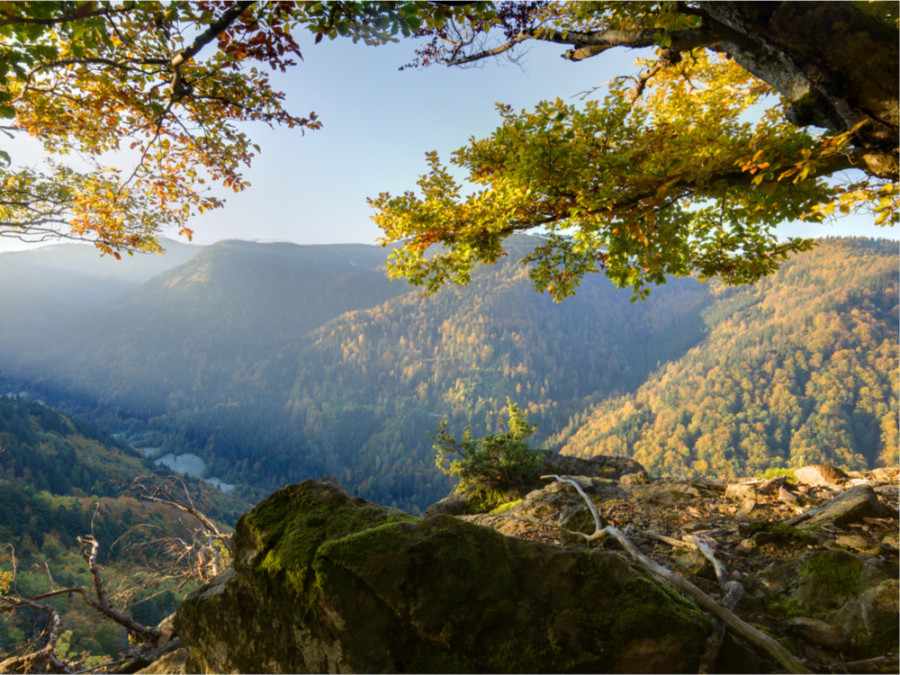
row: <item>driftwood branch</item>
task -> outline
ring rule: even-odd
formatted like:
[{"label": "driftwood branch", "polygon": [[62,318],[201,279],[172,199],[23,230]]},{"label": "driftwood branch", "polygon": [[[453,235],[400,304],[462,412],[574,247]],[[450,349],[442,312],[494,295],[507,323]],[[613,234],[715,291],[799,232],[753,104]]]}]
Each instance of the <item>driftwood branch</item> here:
[{"label": "driftwood branch", "polygon": [[123,626],[136,637],[149,641],[159,639],[160,631],[145,626],[118,611],[110,605],[105,591],[97,562],[97,556],[99,552],[99,543],[93,535],[87,535],[77,538],[80,543],[89,549],[85,553],[94,583],[94,588],[96,599],[92,598],[84,588],[79,587],[78,590],[86,604]]},{"label": "driftwood branch", "polygon": [[610,525],[599,527],[600,518],[593,503],[577,482],[572,479],[553,475],[544,478],[554,478],[561,482],[573,485],[586,502],[598,526],[596,531],[590,535],[581,534],[589,542],[612,536],[637,563],[649,570],[656,577],[670,584],[680,591],[689,596],[703,609],[711,613],[744,639],[771,655],[791,673],[808,673],[812,672],[778,642],[744,621],[723,604],[716,601],[695,585],[644,555],[629,538],[616,528]]}]

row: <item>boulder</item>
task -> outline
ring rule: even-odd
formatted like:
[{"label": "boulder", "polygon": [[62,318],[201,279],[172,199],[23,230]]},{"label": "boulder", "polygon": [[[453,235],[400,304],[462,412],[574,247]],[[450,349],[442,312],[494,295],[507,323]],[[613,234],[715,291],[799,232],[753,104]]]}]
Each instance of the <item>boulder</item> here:
[{"label": "boulder", "polygon": [[898,653],[898,639],[897,630],[900,623],[900,611],[898,611],[898,596],[900,596],[900,584],[897,579],[888,579],[868,589],[828,616],[831,621],[844,627],[847,633],[853,636],[857,658],[872,658],[887,653]]},{"label": "boulder", "polygon": [[[542,489],[532,491],[523,499],[508,504],[489,513],[461,517],[469,522],[490,527],[505,535],[518,536],[539,524],[587,534],[593,533],[596,525],[582,498],[573,486],[559,482],[552,482]],[[570,477],[578,481],[584,491],[595,501],[624,498],[629,493],[615,481],[600,478],[580,477]]]},{"label": "boulder", "polygon": [[812,526],[830,523],[839,526],[845,526],[851,523],[859,522],[866,517],[878,518],[891,516],[891,512],[880,501],[871,487],[862,485],[851,488],[823,505],[802,515],[809,516],[804,526]]},{"label": "boulder", "polygon": [[649,485],[634,486],[631,491],[635,498],[659,504],[671,505],[690,502],[699,498],[701,494],[697,487],[690,481],[676,480],[661,480]]},{"label": "boulder", "polygon": [[846,473],[839,469],[830,465],[818,464],[820,465],[808,465],[795,470],[794,477],[798,482],[812,486],[829,486],[836,485],[848,477]]},{"label": "boulder", "polygon": [[235,568],[189,596],[176,615],[175,627],[183,643],[190,649],[189,672],[696,672],[711,623],[692,604],[637,570],[618,553],[561,548],[513,538],[446,515],[418,520],[401,512],[351,497],[334,483],[308,481],[280,489],[239,520],[234,537]]},{"label": "boulder", "polygon": [[878,558],[856,555],[840,550],[813,550],[798,558],[770,568],[758,574],[751,583],[758,584],[767,600],[767,610],[776,614],[803,616],[788,623],[788,627],[795,629],[803,622],[800,631],[809,639],[822,645],[837,646],[829,643],[822,628],[826,623],[833,626],[833,641],[838,642],[838,635],[852,637],[857,659],[898,652],[898,588],[896,564]]},{"label": "boulder", "polygon": [[647,473],[643,466],[638,462],[627,457],[607,455],[599,455],[586,459],[560,454],[546,450],[539,451],[544,457],[544,463],[542,469],[543,474],[586,476],[617,480],[626,474],[641,473]]}]

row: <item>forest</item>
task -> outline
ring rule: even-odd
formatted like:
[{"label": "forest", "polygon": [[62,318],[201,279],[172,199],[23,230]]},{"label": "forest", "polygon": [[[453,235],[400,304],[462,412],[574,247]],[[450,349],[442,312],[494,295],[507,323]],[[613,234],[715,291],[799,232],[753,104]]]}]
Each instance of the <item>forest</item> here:
[{"label": "forest", "polygon": [[[449,287],[426,299],[396,283],[373,284],[386,253],[376,248],[316,247],[315,251],[289,245],[216,245],[109,303],[63,323],[58,329],[73,337],[63,349],[34,340],[34,352],[5,368],[12,391],[22,386],[49,401],[166,452],[199,454],[209,473],[237,485],[235,494],[250,502],[285,483],[330,474],[364,497],[417,512],[443,496],[452,484],[435,468],[431,434],[444,419],[456,434],[469,425],[476,434],[494,430],[510,397],[538,424],[537,443],[577,455],[622,454],[636,458],[656,474],[738,476],[817,460],[857,469],[892,463],[896,445],[897,243],[881,240],[826,239],[765,280],[739,288],[674,278],[637,304],[603,278],[585,280],[578,295],[561,304],[532,292],[527,269],[515,263],[533,242],[525,238],[513,243],[511,259],[475,273],[468,288]],[[256,289],[298,289],[256,303]]]},{"label": "forest", "polygon": [[898,463],[897,398],[898,369],[896,328],[898,319],[896,263],[889,257],[868,260],[867,252],[877,249],[872,241],[832,241],[786,265],[772,278],[749,288],[728,291],[703,312],[708,334],[703,343],[678,360],[668,364],[632,394],[612,399],[576,416],[568,430],[556,437],[564,452],[578,455],[621,454],[634,457],[654,473],[728,477],[756,475],[768,470],[822,463],[860,470],[876,466],[892,466]]},{"label": "forest", "polygon": [[[161,503],[141,499],[135,483],[147,480],[152,470],[132,447],[82,418],[62,415],[46,406],[14,397],[2,396],[0,404],[0,589],[31,597],[62,588],[77,587],[90,588],[93,582],[83,551],[82,538],[89,534],[101,543],[99,562],[111,598],[117,607],[147,625],[154,625],[174,610],[196,582],[184,583],[171,573],[178,568],[173,558],[157,545],[166,532],[187,532],[171,526],[174,511]],[[113,621],[103,620],[79,598],[71,594],[50,600],[64,618],[66,631],[61,640],[61,658],[79,659],[88,665],[107,662],[128,645],[127,631]],[[42,620],[42,612],[28,610],[0,614],[0,654],[26,643],[35,626]],[[231,522],[243,507],[196,480],[182,479],[197,505],[212,514]],[[165,574],[160,571],[163,564],[171,566]]]}]

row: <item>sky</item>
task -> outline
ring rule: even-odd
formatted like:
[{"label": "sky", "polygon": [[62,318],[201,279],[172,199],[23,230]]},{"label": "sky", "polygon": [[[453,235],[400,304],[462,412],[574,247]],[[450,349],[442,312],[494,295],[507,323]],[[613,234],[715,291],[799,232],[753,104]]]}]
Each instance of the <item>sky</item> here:
[{"label": "sky", "polygon": [[[191,223],[196,244],[235,238],[260,241],[287,241],[302,244],[345,243],[375,243],[380,234],[366,200],[384,191],[396,193],[415,188],[416,179],[426,171],[425,152],[436,149],[445,161],[472,136],[485,137],[501,122],[494,103],[510,104],[516,110],[531,108],[541,100],[558,98],[577,103],[580,94],[619,75],[637,73],[634,63],[640,51],[617,49],[579,63],[562,60],[563,46],[533,44],[516,65],[502,58],[471,68],[398,69],[413,59],[413,41],[374,47],[343,40],[315,44],[300,37],[304,60],[284,74],[276,74],[272,81],[285,92],[288,111],[303,116],[314,110],[324,124],[321,130],[307,132],[249,124],[246,128],[262,150],[245,173],[252,186],[240,194],[227,193],[225,207],[197,217]],[[876,228],[869,217],[847,217],[832,225],[782,226],[780,233],[796,236],[898,236],[897,228]],[[4,250],[10,250],[9,242],[0,242]]]}]

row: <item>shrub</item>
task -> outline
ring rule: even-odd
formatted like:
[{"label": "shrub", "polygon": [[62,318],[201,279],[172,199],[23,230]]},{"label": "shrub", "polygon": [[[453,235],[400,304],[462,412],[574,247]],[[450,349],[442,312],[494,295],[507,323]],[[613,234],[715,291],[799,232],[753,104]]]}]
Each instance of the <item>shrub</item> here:
[{"label": "shrub", "polygon": [[[538,480],[543,458],[524,441],[538,426],[526,422],[526,413],[508,399],[509,416],[505,432],[486,435],[479,439],[472,439],[471,428],[467,428],[460,442],[446,431],[447,422],[443,421],[439,429],[433,434],[434,448],[437,452],[436,465],[446,474],[460,478],[459,490],[465,493],[472,493],[483,501],[495,502],[506,493],[530,486]],[[450,455],[458,455],[459,459],[451,459]]]}]

